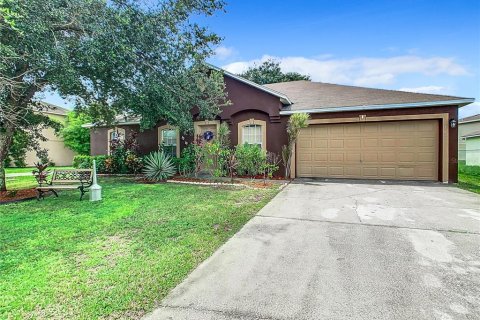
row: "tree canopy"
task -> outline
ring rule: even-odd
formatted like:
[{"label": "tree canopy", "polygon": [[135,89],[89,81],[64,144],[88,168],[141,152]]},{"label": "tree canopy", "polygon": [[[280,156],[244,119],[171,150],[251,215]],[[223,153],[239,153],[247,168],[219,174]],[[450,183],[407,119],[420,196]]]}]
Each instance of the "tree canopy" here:
[{"label": "tree canopy", "polygon": [[75,152],[80,155],[90,155],[90,129],[82,127],[83,124],[88,123],[92,121],[91,117],[83,113],[73,112],[68,112],[66,122],[63,129],[61,131],[61,135],[63,139],[64,143],[67,147]]},{"label": "tree canopy", "polygon": [[220,37],[194,22],[192,17],[209,16],[224,8],[223,0],[165,0],[151,1],[129,0],[0,0],[0,190],[5,190],[3,163],[9,150],[15,131],[41,132],[36,128],[47,125],[48,118],[39,114],[45,107],[36,101],[37,94],[50,90],[58,92],[61,96],[74,98],[77,110],[88,113],[93,121],[111,123],[116,115],[126,113],[140,117],[142,128],[150,128],[163,119],[185,131],[192,127],[191,109],[197,107],[201,118],[213,118],[227,101],[222,74],[205,68],[204,61],[212,52],[212,47],[220,42]]},{"label": "tree canopy", "polygon": [[311,80],[310,76],[301,74],[296,72],[282,72],[280,66],[280,62],[276,61],[272,59],[269,59],[260,64],[255,64],[254,66],[250,67],[243,73],[238,75],[261,85],[265,84],[283,82],[302,80]]}]

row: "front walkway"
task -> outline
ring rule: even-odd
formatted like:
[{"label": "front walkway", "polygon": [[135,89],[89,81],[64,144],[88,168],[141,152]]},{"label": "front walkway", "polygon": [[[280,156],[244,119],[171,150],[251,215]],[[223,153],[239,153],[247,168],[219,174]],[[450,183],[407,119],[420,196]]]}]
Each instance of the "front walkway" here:
[{"label": "front walkway", "polygon": [[264,208],[232,238],[168,295],[147,319],[391,319],[480,319],[480,196],[442,184],[387,184],[309,181],[305,180],[291,184]]}]

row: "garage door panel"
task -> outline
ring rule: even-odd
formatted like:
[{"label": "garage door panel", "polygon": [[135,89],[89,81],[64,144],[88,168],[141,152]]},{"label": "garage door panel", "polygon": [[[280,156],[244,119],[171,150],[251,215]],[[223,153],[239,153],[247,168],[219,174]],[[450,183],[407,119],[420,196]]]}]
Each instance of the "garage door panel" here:
[{"label": "garage door panel", "polygon": [[313,141],[314,148],[327,148],[328,146],[328,140],[326,139],[317,139]]},{"label": "garage door panel", "polygon": [[346,169],[342,166],[330,166],[332,167],[328,167],[328,174],[333,177],[342,177],[346,174],[344,174],[344,169]]},{"label": "garage door panel", "polygon": [[309,152],[308,153],[304,152],[306,153],[299,153],[298,158],[299,161],[301,162],[308,161],[312,161],[313,159],[313,154]]},{"label": "garage door panel", "polygon": [[352,152],[350,153],[346,153],[345,156],[345,160],[348,162],[353,162],[360,163],[362,158],[360,152]]},{"label": "garage door panel", "polygon": [[343,162],[344,160],[344,154],[342,153],[330,153],[329,156],[329,160],[332,162]]},{"label": "garage door panel", "polygon": [[361,175],[362,171],[362,167],[358,165],[359,166],[351,166],[345,167],[345,173],[347,177],[349,177],[353,178],[358,176]]},{"label": "garage door panel", "polygon": [[433,168],[429,167],[431,166],[427,166],[425,167],[418,167],[417,170],[417,174],[419,177],[423,177],[428,178],[435,174],[435,172],[433,172]]},{"label": "garage door panel", "polygon": [[380,170],[380,178],[387,179],[394,179],[396,176],[396,168],[394,167],[381,167]]},{"label": "garage door panel", "polygon": [[368,151],[363,153],[363,156],[361,160],[363,162],[373,163],[377,163],[379,159],[377,151],[369,152]]},{"label": "garage door panel", "polygon": [[393,138],[381,138],[381,144],[379,144],[383,147],[395,147],[397,144],[395,139]]},{"label": "garage door panel", "polygon": [[435,146],[437,142],[435,137],[431,137],[427,138],[419,138],[418,141],[418,146],[421,147],[430,147],[430,148]]},{"label": "garage door panel", "polygon": [[342,139],[333,139],[328,141],[328,146],[331,148],[344,148],[344,140]]},{"label": "garage door panel", "polygon": [[346,138],[345,141],[345,147],[350,149],[359,148],[361,145],[361,139],[359,138],[354,139],[350,138]]},{"label": "garage door panel", "polygon": [[392,152],[382,152],[380,156],[380,162],[385,163],[389,163],[396,162],[397,160],[396,153]]},{"label": "garage door panel", "polygon": [[432,152],[421,152],[419,153],[418,154],[418,162],[426,162],[430,163],[434,161],[436,161],[436,154]]},{"label": "garage door panel", "polygon": [[311,138],[302,137],[297,140],[298,148],[303,149],[308,149],[312,148],[312,145],[313,139]]},{"label": "garage door panel", "polygon": [[366,148],[378,147],[379,143],[379,139],[375,138],[366,138],[362,139],[362,146]]},{"label": "garage door panel", "polygon": [[378,172],[378,168],[376,167],[363,167],[363,171],[362,172],[363,176],[368,178],[371,177],[375,178],[379,176]]},{"label": "garage door panel", "polygon": [[415,157],[416,153],[412,152],[399,152],[398,155],[398,162],[402,163],[409,162],[415,162]]},{"label": "garage door panel", "polygon": [[308,128],[301,131],[297,148],[297,176],[304,177],[368,178],[438,180],[438,159],[439,129],[437,120],[415,120],[409,121],[374,122],[341,124],[312,125]]},{"label": "garage door panel", "polygon": [[313,171],[314,176],[328,176],[328,167],[324,166],[317,166],[312,168],[312,173]]}]

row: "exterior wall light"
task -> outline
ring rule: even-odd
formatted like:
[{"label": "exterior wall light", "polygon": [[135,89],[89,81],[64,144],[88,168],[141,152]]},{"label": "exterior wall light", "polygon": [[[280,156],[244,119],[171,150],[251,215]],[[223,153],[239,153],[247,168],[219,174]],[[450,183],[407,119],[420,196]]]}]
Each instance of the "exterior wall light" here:
[{"label": "exterior wall light", "polygon": [[457,123],[458,122],[454,119],[450,119],[449,123],[451,128],[452,128],[452,129],[456,127]]}]

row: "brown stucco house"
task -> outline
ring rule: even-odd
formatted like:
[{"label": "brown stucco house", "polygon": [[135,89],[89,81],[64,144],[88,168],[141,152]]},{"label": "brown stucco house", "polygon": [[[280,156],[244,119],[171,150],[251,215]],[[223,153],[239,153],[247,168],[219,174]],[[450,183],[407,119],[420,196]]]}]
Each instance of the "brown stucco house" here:
[{"label": "brown stucco house", "polygon": [[[263,149],[280,154],[282,146],[287,143],[286,127],[289,116],[299,112],[309,113],[311,118],[309,127],[301,131],[296,147],[291,177],[353,178],[372,179],[425,180],[457,182],[457,169],[458,129],[454,122],[458,121],[458,108],[471,103],[473,99],[449,96],[425,94],[357,87],[305,81],[297,81],[264,85],[259,85],[221,69],[224,75],[228,97],[232,104],[224,108],[217,119],[208,121],[194,120],[195,136],[211,130],[215,135],[221,122],[227,122],[231,131],[231,141],[233,145],[245,143],[259,144]],[[115,127],[85,125],[91,128],[91,155],[107,154],[110,139],[119,131],[124,137],[133,131],[139,132],[137,137],[142,154],[157,150],[161,141],[174,147],[177,156],[181,150],[194,137],[181,137],[174,128],[163,122],[152,129],[140,132],[137,118],[120,117]]]}]

